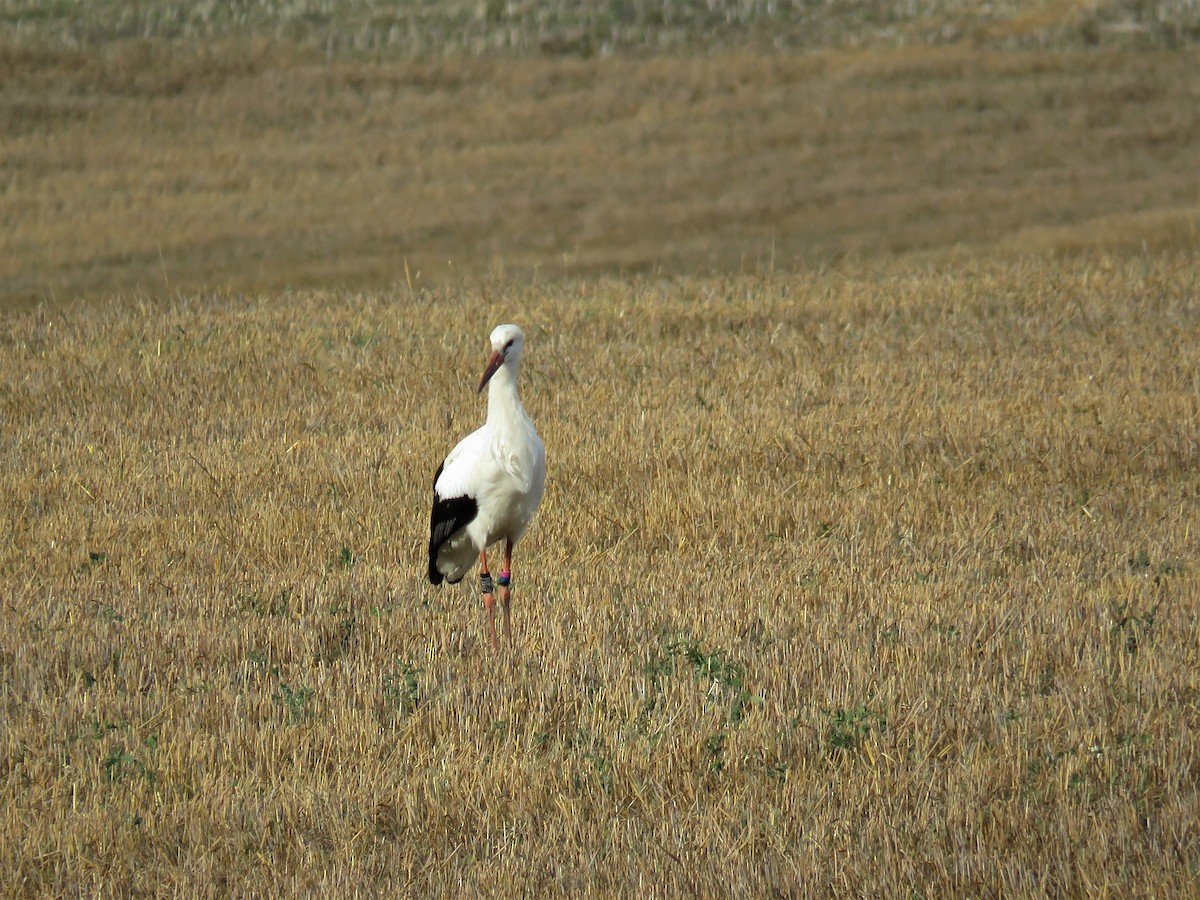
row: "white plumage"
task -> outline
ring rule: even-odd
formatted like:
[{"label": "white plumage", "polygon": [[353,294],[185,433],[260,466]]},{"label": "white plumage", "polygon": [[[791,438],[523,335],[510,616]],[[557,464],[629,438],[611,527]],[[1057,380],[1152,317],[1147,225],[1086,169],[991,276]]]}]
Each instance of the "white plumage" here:
[{"label": "white plumage", "polygon": [[481,563],[481,579],[495,648],[494,610],[486,548],[503,539],[505,543],[505,564],[500,573],[500,595],[505,614],[505,629],[509,632],[508,604],[512,547],[528,529],[544,491],[545,471],[544,445],[519,399],[517,380],[525,336],[517,325],[499,325],[490,335],[492,354],[478,389],[489,388],[486,424],[457,443],[435,474],[429,550],[429,580],[436,585],[445,580],[455,584],[467,575],[478,557]]}]

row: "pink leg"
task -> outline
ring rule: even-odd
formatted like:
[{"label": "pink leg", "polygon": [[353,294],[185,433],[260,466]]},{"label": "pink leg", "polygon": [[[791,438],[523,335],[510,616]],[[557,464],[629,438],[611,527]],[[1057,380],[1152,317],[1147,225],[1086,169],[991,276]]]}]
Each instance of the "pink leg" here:
[{"label": "pink leg", "polygon": [[506,541],[505,548],[505,556],[504,569],[500,572],[498,581],[500,600],[503,611],[504,621],[504,629],[506,640],[512,647],[513,641],[511,628],[510,611],[511,593],[510,589],[511,577],[512,541]]},{"label": "pink leg", "polygon": [[484,604],[488,614],[489,630],[493,654],[498,654],[498,644],[495,620],[495,606],[494,583],[488,569],[486,551],[481,551],[480,558],[480,581]]}]

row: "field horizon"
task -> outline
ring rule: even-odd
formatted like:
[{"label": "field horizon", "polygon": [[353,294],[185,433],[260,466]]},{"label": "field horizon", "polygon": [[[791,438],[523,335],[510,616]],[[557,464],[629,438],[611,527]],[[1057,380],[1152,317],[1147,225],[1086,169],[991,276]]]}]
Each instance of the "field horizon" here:
[{"label": "field horizon", "polygon": [[[221,18],[187,25],[161,0],[129,13],[123,4],[94,4],[88,17],[12,12],[0,22],[0,308],[217,291],[257,293],[338,287],[368,291],[612,275],[692,276],[861,264],[889,268],[991,256],[1192,250],[1200,238],[1200,188],[1194,148],[1200,143],[1200,29],[1182,4],[1150,14],[1117,4],[996,4],[984,15],[967,4],[936,0],[918,17],[893,5],[867,3],[825,21],[829,34],[784,16],[717,26],[697,3],[677,23],[657,22],[637,3],[634,24],[608,21],[609,5],[587,4],[589,27],[612,27],[634,42],[607,54],[570,50],[572,25],[557,6],[547,22],[549,45],[531,44],[523,7],[493,21],[451,3],[414,33],[438,36],[431,50],[411,47],[379,17],[309,18],[281,23],[270,4],[247,4],[251,22],[274,21],[256,31]],[[474,29],[525,37],[506,52],[458,46],[456,37]],[[324,52],[322,46],[349,42],[360,30],[393,36],[396,47]],[[649,54],[636,45],[661,41],[673,50]]]}]

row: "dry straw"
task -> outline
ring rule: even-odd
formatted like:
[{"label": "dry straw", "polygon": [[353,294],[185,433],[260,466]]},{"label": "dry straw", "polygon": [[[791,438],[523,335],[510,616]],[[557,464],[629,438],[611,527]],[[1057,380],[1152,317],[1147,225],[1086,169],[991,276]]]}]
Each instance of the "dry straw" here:
[{"label": "dry straw", "polygon": [[[1200,862],[1200,683],[1195,506],[1200,484],[1200,316],[1194,258],[1090,258],[878,276],[866,271],[703,280],[595,280],[435,291],[189,297],[80,311],[8,313],[0,340],[0,573],[6,586],[0,642],[0,878],[16,893],[270,893],[331,888],[339,892],[642,895],[1171,895],[1193,891]],[[473,588],[433,589],[422,580],[429,480],[446,445],[483,415],[472,387],[490,325],[511,318],[527,328],[525,400],[549,448],[549,491],[517,572],[519,655],[493,662]]]}]

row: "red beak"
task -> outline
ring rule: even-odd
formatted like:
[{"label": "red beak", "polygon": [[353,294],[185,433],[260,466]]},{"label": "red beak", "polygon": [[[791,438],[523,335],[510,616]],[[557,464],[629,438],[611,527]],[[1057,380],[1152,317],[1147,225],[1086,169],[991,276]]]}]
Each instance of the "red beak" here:
[{"label": "red beak", "polygon": [[477,392],[481,392],[506,359],[502,353],[495,351],[491,356],[482,376]]}]

